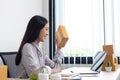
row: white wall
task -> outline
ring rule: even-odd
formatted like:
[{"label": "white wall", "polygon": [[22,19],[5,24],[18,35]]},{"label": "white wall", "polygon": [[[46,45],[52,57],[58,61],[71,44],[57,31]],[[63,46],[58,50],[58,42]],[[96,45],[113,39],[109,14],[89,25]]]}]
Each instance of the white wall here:
[{"label": "white wall", "polygon": [[[48,16],[49,18],[49,11],[48,6],[49,8],[48,3],[49,0],[42,0],[42,15],[48,19],[49,21]],[[43,48],[45,52],[45,53],[49,54],[49,35],[46,40],[43,44]]]},{"label": "white wall", "polygon": [[[45,9],[45,8],[49,7],[47,5],[47,1],[49,0],[0,0],[0,52],[6,52],[13,51],[17,51],[19,47],[20,43],[22,39],[28,23],[29,19],[34,15],[41,15],[47,17],[48,20],[48,16],[47,12],[48,12],[47,10],[49,9]],[[46,40],[47,42],[49,41],[47,40]],[[46,14],[43,13],[45,13],[46,11]],[[45,6],[46,4],[46,7]],[[44,8],[44,11],[43,9]]]}]

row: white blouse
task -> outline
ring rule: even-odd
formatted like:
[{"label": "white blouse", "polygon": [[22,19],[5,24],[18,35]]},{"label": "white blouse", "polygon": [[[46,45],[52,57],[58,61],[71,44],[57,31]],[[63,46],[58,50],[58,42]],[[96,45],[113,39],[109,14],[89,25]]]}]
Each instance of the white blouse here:
[{"label": "white blouse", "polygon": [[42,66],[46,65],[52,68],[56,68],[54,67],[60,68],[62,63],[63,53],[60,51],[56,51],[55,55],[53,60],[50,59],[47,54],[44,53],[40,47],[41,46],[39,46],[34,43],[27,43],[25,44],[24,45],[22,51],[22,55],[21,62],[18,67],[19,73],[17,74],[19,78],[26,78],[33,72],[37,70]]}]

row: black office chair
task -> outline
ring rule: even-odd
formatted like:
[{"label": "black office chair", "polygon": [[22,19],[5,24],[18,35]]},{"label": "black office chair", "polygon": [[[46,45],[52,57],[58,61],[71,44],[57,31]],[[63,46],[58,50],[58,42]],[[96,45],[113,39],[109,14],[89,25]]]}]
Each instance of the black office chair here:
[{"label": "black office chair", "polygon": [[17,71],[17,66],[15,64],[15,59],[17,52],[0,52],[0,55],[3,61],[4,65],[7,65],[8,67],[8,77],[11,78],[16,78],[17,77],[18,69]]}]

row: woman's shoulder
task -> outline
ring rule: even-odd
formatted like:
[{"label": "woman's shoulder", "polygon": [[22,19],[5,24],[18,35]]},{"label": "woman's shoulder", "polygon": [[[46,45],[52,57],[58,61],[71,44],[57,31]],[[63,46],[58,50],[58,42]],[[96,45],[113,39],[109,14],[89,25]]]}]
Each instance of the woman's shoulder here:
[{"label": "woman's shoulder", "polygon": [[32,43],[25,43],[23,47],[23,48],[27,49],[28,48],[33,48],[33,47]]},{"label": "woman's shoulder", "polygon": [[25,43],[24,46],[31,46],[31,43]]},{"label": "woman's shoulder", "polygon": [[24,54],[26,54],[32,51],[32,52],[36,50],[34,46],[30,43],[25,43],[23,47],[22,52],[24,52]]}]

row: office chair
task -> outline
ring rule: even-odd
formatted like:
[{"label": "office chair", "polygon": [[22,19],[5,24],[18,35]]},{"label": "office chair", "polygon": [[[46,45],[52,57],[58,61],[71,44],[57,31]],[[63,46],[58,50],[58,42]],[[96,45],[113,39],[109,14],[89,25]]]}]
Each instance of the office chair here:
[{"label": "office chair", "polygon": [[0,66],[5,64],[3,62],[3,61],[0,55]]},{"label": "office chair", "polygon": [[18,69],[17,71],[17,66],[15,64],[15,59],[17,52],[0,52],[0,55],[3,61],[4,65],[7,65],[8,67],[8,77],[11,78],[16,78],[17,77]]}]

